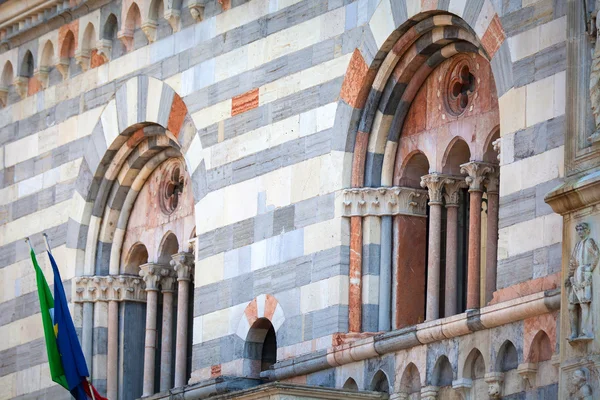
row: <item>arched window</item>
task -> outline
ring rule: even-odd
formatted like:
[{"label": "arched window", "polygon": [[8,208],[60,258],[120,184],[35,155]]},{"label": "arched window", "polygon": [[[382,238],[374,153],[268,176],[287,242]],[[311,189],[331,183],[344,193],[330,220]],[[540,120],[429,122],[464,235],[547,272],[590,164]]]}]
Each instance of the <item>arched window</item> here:
[{"label": "arched window", "polygon": [[277,360],[277,340],[275,330],[271,322],[266,318],[258,318],[252,325],[247,335],[244,350],[244,374],[249,377],[259,378],[260,372],[268,370]]},{"label": "arched window", "polygon": [[370,385],[369,390],[377,392],[385,393],[390,394],[390,388],[389,381],[387,375],[383,371],[379,370],[374,376]]}]

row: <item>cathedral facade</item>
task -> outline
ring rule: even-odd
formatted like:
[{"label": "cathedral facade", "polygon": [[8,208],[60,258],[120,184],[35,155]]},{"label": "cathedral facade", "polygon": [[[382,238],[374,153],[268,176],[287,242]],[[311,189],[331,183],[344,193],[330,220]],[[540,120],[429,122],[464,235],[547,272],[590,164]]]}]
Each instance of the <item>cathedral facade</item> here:
[{"label": "cathedral facade", "polygon": [[155,399],[592,399],[600,397],[600,217],[600,44],[596,16],[600,3],[589,0],[0,0],[0,399],[69,399],[70,394],[50,379],[34,273],[25,239],[29,238],[48,280],[53,275],[41,235],[47,234],[69,297],[72,313],[94,386],[110,400]]}]

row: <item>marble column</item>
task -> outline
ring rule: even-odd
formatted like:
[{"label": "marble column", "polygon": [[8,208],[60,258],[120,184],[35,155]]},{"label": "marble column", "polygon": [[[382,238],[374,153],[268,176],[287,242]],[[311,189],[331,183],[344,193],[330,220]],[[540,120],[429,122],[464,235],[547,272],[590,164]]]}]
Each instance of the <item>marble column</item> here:
[{"label": "marble column", "polygon": [[177,273],[178,289],[177,318],[175,361],[175,379],[174,388],[186,386],[186,375],[188,328],[188,316],[189,310],[188,306],[190,287],[190,282],[193,271],[194,263],[194,258],[193,253],[183,252],[172,255],[171,265]]},{"label": "marble column", "polygon": [[118,343],[119,329],[118,331],[119,305],[115,298],[108,301],[108,317],[107,340],[107,398],[116,400],[118,391]]},{"label": "marble column", "polygon": [[436,173],[424,175],[421,179],[421,186],[428,189],[429,195],[429,205],[430,209],[429,222],[428,255],[426,311],[426,321],[434,320],[439,318],[440,270],[441,242],[442,194],[445,178]]},{"label": "marble column", "polygon": [[161,292],[163,296],[162,324],[161,345],[160,374],[160,392],[168,390],[172,388],[172,377],[171,373],[172,359],[173,314],[173,297],[176,279],[177,279],[175,272],[170,268],[163,268],[161,271]]},{"label": "marble column", "polygon": [[471,161],[461,165],[461,173],[467,174],[466,181],[469,188],[469,236],[468,251],[467,286],[467,309],[476,309],[480,308],[480,268],[481,246],[481,208],[483,189],[483,182],[487,174],[494,171],[493,167],[485,163]]},{"label": "marble column", "polygon": [[491,300],[496,289],[497,261],[498,229],[499,195],[499,175],[497,172],[488,175],[485,183],[486,187],[488,203],[487,226],[486,261],[486,285],[485,290],[486,296],[485,300],[487,304]]},{"label": "marble column", "polygon": [[147,294],[146,307],[145,341],[144,358],[144,364],[143,387],[142,396],[145,397],[154,394],[154,376],[156,349],[156,345],[157,335],[156,326],[158,299],[158,288],[160,280],[161,267],[157,264],[150,263],[140,266],[140,276],[144,279],[146,286],[145,290]]},{"label": "marble column", "polygon": [[445,305],[444,316],[447,317],[457,314],[457,297],[458,273],[457,269],[458,223],[458,213],[460,193],[460,189],[466,186],[464,179],[458,178],[456,179],[448,179],[444,187],[445,191],[444,195],[447,212],[446,245],[446,258]]}]

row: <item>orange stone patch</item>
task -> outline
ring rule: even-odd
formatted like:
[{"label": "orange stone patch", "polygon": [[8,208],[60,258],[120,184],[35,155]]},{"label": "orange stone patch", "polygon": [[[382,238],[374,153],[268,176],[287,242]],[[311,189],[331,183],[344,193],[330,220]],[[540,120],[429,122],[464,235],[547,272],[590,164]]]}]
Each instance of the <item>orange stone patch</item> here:
[{"label": "orange stone patch", "polygon": [[40,81],[35,77],[31,77],[30,79],[29,77],[28,84],[27,95],[30,96],[42,90],[42,85]]},{"label": "orange stone patch", "polygon": [[222,10],[225,11],[231,9],[231,0],[218,0],[218,1],[222,6]]},{"label": "orange stone patch", "polygon": [[270,320],[271,321],[273,320],[273,316],[278,303],[277,304],[277,300],[274,297],[270,295],[266,295],[266,300],[265,304],[264,317]]},{"label": "orange stone patch", "polygon": [[506,36],[501,24],[500,20],[497,14],[495,14],[486,31],[482,39],[482,44],[484,48],[488,53],[491,59],[495,54],[505,40]]},{"label": "orange stone patch", "polygon": [[369,88],[365,83],[365,79],[368,74],[368,66],[358,49],[355,49],[351,59],[343,82],[340,97],[348,104],[355,108],[362,108],[364,105],[368,96]]},{"label": "orange stone patch", "polygon": [[211,366],[211,378],[215,378],[221,376],[221,364],[217,364],[219,365],[215,365]]},{"label": "orange stone patch", "polygon": [[438,1],[436,0],[421,0],[421,12],[432,10],[434,10],[438,8]]},{"label": "orange stone patch", "polygon": [[[524,320],[524,332],[523,345],[525,361],[531,361],[533,341],[538,332],[543,331],[548,335],[552,349],[554,349],[556,344],[556,323],[558,316],[558,312],[554,313],[548,313],[530,318]],[[549,358],[547,354],[537,354],[538,358],[540,356],[544,359]],[[543,351],[545,349],[539,349]]]},{"label": "orange stone patch", "polygon": [[128,139],[126,144],[128,148],[134,149],[142,140],[144,136],[144,134],[143,129],[139,129],[133,133]]},{"label": "orange stone patch", "polygon": [[498,290],[493,294],[493,298],[489,304],[491,305],[529,295],[540,292],[557,288],[559,286],[560,272],[543,277],[523,282]]},{"label": "orange stone patch", "polygon": [[90,58],[90,68],[95,68],[104,64],[106,62],[105,61],[104,57],[100,56],[97,49],[93,49],[91,53]]},{"label": "orange stone patch", "polygon": [[170,132],[176,137],[178,137],[180,130],[187,112],[187,108],[185,104],[181,98],[175,93],[172,104],[167,127]]},{"label": "orange stone patch", "polygon": [[[78,46],[78,38],[79,20],[75,20],[68,24],[63,25],[59,28],[58,33],[58,53],[60,57],[74,57],[75,50]],[[63,45],[67,36],[70,31],[73,35],[73,43],[69,44],[68,43],[69,47],[63,49]]]},{"label": "orange stone patch", "polygon": [[260,89],[256,88],[245,93],[241,95],[237,96],[232,99],[232,106],[231,115],[234,116],[258,107],[259,101],[259,90]]},{"label": "orange stone patch", "polygon": [[257,320],[257,303],[256,299],[253,299],[246,308],[244,312],[250,326]]}]

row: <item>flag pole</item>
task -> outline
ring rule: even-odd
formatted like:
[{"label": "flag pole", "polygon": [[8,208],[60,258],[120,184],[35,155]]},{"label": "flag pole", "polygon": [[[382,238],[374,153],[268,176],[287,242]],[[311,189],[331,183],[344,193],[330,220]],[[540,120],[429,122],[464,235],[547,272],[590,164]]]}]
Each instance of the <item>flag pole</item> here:
[{"label": "flag pole", "polygon": [[32,251],[33,249],[33,248],[31,244],[29,236],[28,238],[27,236],[24,240],[29,246]]},{"label": "flag pole", "polygon": [[[89,377],[86,377],[86,383],[88,384],[88,388],[90,392],[92,399],[92,400],[96,400],[93,388],[91,381]],[[45,244],[46,249],[50,255],[52,252],[49,243],[48,235],[45,233],[43,233],[43,236]],[[28,239],[29,238],[25,239],[28,240]]]},{"label": "flag pole", "polygon": [[48,237],[46,233],[43,233],[44,242],[45,242],[46,249],[51,255],[52,253],[49,243]]}]

